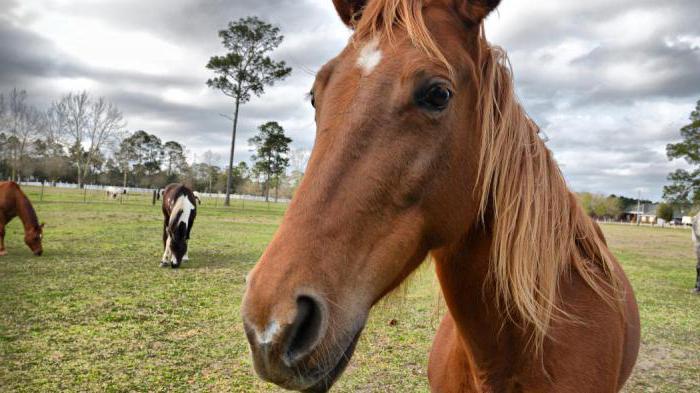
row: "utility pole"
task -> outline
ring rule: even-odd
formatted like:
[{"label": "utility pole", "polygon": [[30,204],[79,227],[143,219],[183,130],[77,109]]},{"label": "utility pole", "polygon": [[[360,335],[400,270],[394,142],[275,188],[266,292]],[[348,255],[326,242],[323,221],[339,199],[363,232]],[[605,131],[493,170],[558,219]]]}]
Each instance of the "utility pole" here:
[{"label": "utility pole", "polygon": [[641,189],[639,189],[638,192],[638,196],[637,215],[637,225],[638,227],[641,223],[641,206],[640,208],[641,202]]}]

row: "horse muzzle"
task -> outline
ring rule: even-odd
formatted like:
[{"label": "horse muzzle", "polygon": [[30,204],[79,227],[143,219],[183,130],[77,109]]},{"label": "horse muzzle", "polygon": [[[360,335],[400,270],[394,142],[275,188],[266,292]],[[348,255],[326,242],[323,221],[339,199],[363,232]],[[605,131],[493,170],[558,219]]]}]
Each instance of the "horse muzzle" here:
[{"label": "horse muzzle", "polygon": [[[255,369],[261,378],[287,389],[308,392],[326,392],[347,365],[359,336],[359,331],[344,342],[327,344],[327,339],[335,337],[329,330],[329,321],[328,309],[324,301],[312,296],[300,295],[296,300],[293,311],[287,310],[286,314],[292,315],[291,322],[286,323],[279,319],[270,318],[263,323],[254,324],[244,316],[244,327],[250,346]],[[334,348],[343,348],[343,351],[334,352]]]}]

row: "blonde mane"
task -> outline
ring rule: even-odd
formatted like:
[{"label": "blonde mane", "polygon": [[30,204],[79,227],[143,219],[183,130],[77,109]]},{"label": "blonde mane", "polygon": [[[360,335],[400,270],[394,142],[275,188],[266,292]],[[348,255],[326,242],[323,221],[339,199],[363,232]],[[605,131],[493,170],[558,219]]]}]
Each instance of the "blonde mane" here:
[{"label": "blonde mane", "polygon": [[[501,48],[489,45],[483,36],[483,26],[480,35],[480,54],[476,60],[478,97],[477,123],[482,134],[477,191],[481,192],[479,210],[485,225],[493,232],[490,267],[491,282],[499,295],[497,303],[511,321],[529,328],[531,340],[537,352],[541,349],[553,318],[570,317],[558,307],[560,278],[573,270],[602,298],[613,307],[619,307],[617,295],[621,285],[614,273],[615,263],[597,226],[585,215],[576,199],[569,190],[559,168],[539,135],[539,128],[526,114],[515,95],[511,70],[506,53]],[[425,51],[427,55],[453,69],[427,29],[423,16],[424,0],[376,0],[369,2],[360,19],[355,21],[355,39],[364,39],[382,35],[391,39],[393,30],[397,28],[405,30],[415,46]]]}]

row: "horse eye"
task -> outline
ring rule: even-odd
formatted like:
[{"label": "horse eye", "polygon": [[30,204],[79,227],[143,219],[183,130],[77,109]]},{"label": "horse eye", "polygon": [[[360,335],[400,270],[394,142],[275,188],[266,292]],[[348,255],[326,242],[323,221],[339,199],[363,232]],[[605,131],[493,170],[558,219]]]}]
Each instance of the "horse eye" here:
[{"label": "horse eye", "polygon": [[422,90],[417,97],[417,101],[418,105],[428,110],[435,111],[441,111],[446,108],[452,96],[452,92],[442,83],[430,84],[427,89]]},{"label": "horse eye", "polygon": [[310,100],[311,106],[315,108],[315,95],[313,90],[308,93],[308,95]]}]

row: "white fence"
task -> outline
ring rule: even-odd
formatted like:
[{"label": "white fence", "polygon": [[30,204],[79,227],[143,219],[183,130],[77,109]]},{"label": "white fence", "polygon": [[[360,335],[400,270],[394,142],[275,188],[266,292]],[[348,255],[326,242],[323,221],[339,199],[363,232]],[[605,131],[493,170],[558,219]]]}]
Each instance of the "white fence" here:
[{"label": "white fence", "polygon": [[686,224],[682,224],[678,225],[671,222],[667,222],[663,224],[640,223],[632,222],[617,221],[607,220],[596,220],[597,223],[607,225],[637,226],[651,227],[658,228],[683,229],[688,230],[692,228],[691,226]]},{"label": "white fence", "polygon": [[[257,195],[237,194],[233,194],[229,197],[234,200],[265,201],[265,197]],[[56,183],[45,183],[43,187],[51,187],[69,189],[78,189],[79,185],[72,183],[66,183],[58,182]],[[126,187],[127,193],[131,194],[136,193],[151,194],[155,191],[160,191],[155,189],[131,187]],[[88,190],[102,190],[106,192],[108,188],[113,188],[124,189],[120,186],[97,185],[91,184],[85,184],[84,188]],[[225,194],[221,193],[208,193],[198,192],[199,197],[210,198],[225,199]],[[34,181],[21,181],[19,185],[34,186],[41,187],[43,183]],[[287,198],[278,198],[277,203],[289,203],[291,199]],[[274,201],[274,198],[270,197],[270,201]]]}]

